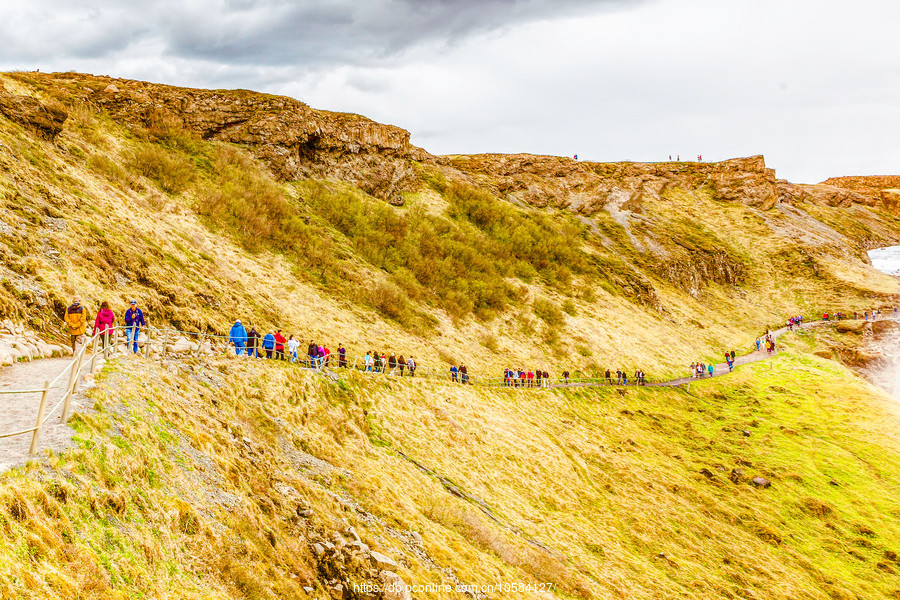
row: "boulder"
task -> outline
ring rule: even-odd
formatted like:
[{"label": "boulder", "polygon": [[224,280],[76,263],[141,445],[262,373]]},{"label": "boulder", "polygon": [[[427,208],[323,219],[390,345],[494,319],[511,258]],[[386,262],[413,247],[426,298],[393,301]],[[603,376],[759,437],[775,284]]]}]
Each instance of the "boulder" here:
[{"label": "boulder", "polygon": [[753,478],[752,483],[755,487],[762,488],[767,488],[771,486],[771,482],[765,478],[760,476],[758,476]]},{"label": "boulder", "polygon": [[384,600],[413,600],[409,588],[403,580],[394,572],[386,570],[382,570],[379,574],[379,578],[382,583],[382,596]]},{"label": "boulder", "polygon": [[394,560],[387,556],[378,552],[373,551],[370,555],[370,560],[373,566],[374,567],[381,571],[396,571],[399,567],[397,563]]}]

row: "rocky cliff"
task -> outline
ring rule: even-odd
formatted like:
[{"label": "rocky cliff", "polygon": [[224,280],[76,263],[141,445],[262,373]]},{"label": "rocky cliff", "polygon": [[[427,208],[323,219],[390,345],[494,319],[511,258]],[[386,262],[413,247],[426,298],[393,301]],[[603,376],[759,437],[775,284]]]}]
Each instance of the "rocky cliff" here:
[{"label": "rocky cliff", "polygon": [[[123,125],[159,132],[182,130],[204,139],[239,144],[248,148],[268,165],[278,179],[332,178],[350,182],[371,194],[396,204],[402,204],[401,192],[414,189],[417,181],[409,161],[427,159],[429,154],[410,144],[410,133],[398,127],[378,123],[361,116],[317,110],[295,99],[241,90],[199,90],[100,76],[67,73],[42,76],[40,81],[55,88],[56,93],[63,91],[68,101],[89,103]],[[59,117],[53,110],[31,98],[8,94],[0,95],[0,111],[34,115],[13,120],[31,120],[40,131],[53,132]]]}]

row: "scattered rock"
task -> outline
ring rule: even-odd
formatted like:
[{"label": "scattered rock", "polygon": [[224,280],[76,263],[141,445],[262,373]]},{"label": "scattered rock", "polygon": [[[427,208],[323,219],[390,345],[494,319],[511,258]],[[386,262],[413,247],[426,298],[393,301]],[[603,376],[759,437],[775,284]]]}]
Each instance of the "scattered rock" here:
[{"label": "scattered rock", "polygon": [[633,412],[627,409],[624,409],[619,413],[628,416],[633,416],[634,414]]},{"label": "scattered rock", "polygon": [[758,476],[753,478],[752,483],[755,487],[762,488],[768,488],[771,486],[771,482],[765,478]]},{"label": "scattered rock", "polygon": [[382,584],[382,596],[384,600],[413,600],[408,587],[405,583],[396,573],[386,570],[382,570],[379,574]]},{"label": "scattered rock", "polygon": [[310,509],[306,509],[298,512],[299,516],[300,516],[307,519],[313,516],[314,515],[314,511]]},{"label": "scattered rock", "polygon": [[832,478],[829,482],[830,485],[838,487],[839,486],[840,486],[839,482],[833,479]]},{"label": "scattered rock", "polygon": [[387,556],[378,552],[371,552],[370,556],[370,560],[373,566],[378,569],[384,571],[396,571],[399,566],[394,560]]},{"label": "scattered rock", "polygon": [[741,434],[745,437],[749,437],[751,436],[751,432],[747,430],[743,430]]},{"label": "scattered rock", "polygon": [[306,586],[302,588],[306,593],[310,594],[314,592],[314,588]]},{"label": "scattered rock", "polygon": [[699,471],[699,473],[710,479],[714,477],[714,474],[708,469],[704,468]]},{"label": "scattered rock", "polygon": [[743,471],[739,469],[733,468],[730,474],[729,478],[732,482],[737,484],[743,479],[744,475]]}]

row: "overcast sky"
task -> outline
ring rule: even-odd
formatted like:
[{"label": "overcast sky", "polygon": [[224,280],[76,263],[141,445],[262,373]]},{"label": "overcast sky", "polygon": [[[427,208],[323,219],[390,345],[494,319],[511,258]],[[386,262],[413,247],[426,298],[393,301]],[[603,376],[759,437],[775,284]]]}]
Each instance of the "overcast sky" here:
[{"label": "overcast sky", "polygon": [[317,108],[354,112],[411,130],[413,143],[433,153],[525,152],[572,156],[597,161],[691,159],[715,160],[762,153],[780,177],[807,183],[845,174],[900,174],[900,3],[895,0],[435,0],[97,0],[0,0],[0,69],[87,72],[195,87],[240,88],[290,95]]}]

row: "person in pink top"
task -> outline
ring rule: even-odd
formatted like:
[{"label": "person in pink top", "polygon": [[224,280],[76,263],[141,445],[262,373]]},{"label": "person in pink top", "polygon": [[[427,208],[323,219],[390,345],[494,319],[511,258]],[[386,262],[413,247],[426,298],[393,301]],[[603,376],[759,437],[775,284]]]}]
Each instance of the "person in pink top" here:
[{"label": "person in pink top", "polygon": [[116,319],[115,315],[109,306],[108,302],[103,301],[97,314],[95,319],[94,330],[95,334],[100,333],[103,337],[103,344],[104,348],[108,346],[110,337],[112,333],[112,329]]}]

